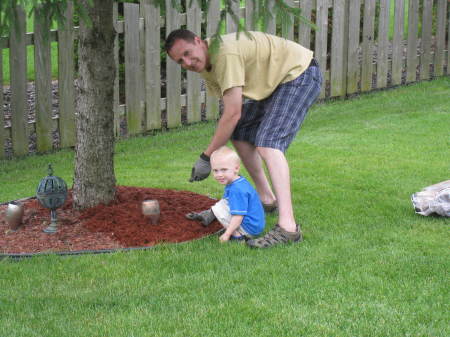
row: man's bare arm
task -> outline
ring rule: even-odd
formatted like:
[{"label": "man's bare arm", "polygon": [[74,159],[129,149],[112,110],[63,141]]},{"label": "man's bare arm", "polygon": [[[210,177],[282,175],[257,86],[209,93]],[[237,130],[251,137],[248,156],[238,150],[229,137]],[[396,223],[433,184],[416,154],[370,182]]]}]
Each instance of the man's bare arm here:
[{"label": "man's bare arm", "polygon": [[208,147],[204,152],[209,157],[213,151],[226,144],[230,138],[237,124],[241,117],[242,107],[242,87],[234,87],[229,89],[224,92],[223,99],[224,108],[223,113],[219,121],[214,135]]}]

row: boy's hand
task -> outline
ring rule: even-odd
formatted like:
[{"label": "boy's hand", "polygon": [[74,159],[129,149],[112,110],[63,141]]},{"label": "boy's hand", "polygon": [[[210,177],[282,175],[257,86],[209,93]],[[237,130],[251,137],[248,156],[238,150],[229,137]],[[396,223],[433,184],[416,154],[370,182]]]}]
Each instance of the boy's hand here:
[{"label": "boy's hand", "polygon": [[230,234],[227,234],[226,232],[222,234],[219,238],[220,242],[223,243],[229,241],[230,237]]},{"label": "boy's hand", "polygon": [[206,154],[202,153],[199,158],[194,165],[192,169],[191,176],[191,177],[188,182],[199,181],[206,179],[209,175],[211,171],[210,159]]},{"label": "boy's hand", "polygon": [[243,220],[243,216],[241,215],[233,215],[232,214],[230,223],[226,230],[219,238],[220,242],[222,243],[230,240],[230,239],[232,235],[237,229],[241,224]]}]

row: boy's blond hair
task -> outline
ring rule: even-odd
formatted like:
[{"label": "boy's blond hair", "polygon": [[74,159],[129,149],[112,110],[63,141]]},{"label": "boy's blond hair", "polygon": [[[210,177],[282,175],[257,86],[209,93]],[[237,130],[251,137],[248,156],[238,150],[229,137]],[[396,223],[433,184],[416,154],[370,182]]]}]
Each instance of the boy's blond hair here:
[{"label": "boy's blond hair", "polygon": [[236,165],[240,165],[241,162],[239,157],[237,153],[228,147],[226,146],[222,146],[213,152],[210,157],[210,160],[214,160],[214,158],[216,158],[220,157],[230,161],[233,161]]}]

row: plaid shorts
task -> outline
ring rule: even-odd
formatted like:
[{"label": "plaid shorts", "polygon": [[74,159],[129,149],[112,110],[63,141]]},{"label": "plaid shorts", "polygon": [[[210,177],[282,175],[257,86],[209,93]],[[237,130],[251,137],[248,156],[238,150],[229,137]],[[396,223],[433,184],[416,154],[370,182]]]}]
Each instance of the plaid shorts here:
[{"label": "plaid shorts", "polygon": [[310,107],[317,98],[321,91],[322,78],[320,70],[314,58],[309,67],[299,76],[293,80],[279,85],[272,95],[260,101],[248,100],[244,103],[241,118],[234,131],[231,138],[233,140],[245,141],[250,143],[257,147],[265,147],[278,149],[283,152],[285,152],[299,130],[301,125],[305,118]]}]

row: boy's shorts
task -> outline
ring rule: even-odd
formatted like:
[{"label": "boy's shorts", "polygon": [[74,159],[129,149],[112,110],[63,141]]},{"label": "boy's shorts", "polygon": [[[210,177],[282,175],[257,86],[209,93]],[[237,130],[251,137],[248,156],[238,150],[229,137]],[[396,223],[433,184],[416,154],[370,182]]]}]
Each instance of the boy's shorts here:
[{"label": "boy's shorts", "polygon": [[[229,225],[231,221],[231,215],[229,205],[227,200],[225,199],[221,199],[215,204],[211,207],[211,209],[217,219],[221,224],[224,228],[228,228]],[[248,234],[240,225],[236,230],[240,235],[244,235],[250,238],[252,238],[255,236]]]},{"label": "boy's shorts", "polygon": [[293,140],[306,116],[309,108],[314,102],[320,93],[322,81],[321,73],[316,61],[313,59],[309,67],[299,76],[293,80],[279,85],[272,95],[260,101],[248,100],[243,105],[242,115],[231,137],[232,140],[246,141],[257,147],[265,147],[278,149],[284,153]]}]

